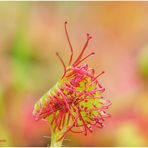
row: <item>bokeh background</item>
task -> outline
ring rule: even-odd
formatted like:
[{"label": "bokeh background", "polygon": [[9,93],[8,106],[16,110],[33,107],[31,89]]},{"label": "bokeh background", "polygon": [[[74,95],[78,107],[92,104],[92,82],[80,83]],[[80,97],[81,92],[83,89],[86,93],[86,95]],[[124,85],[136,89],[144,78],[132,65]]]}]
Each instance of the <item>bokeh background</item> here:
[{"label": "bokeh background", "polygon": [[38,99],[61,78],[63,71],[62,66],[54,53],[59,52],[67,64],[69,57],[69,48],[64,31],[64,22],[69,21],[68,28],[70,36],[75,52],[75,59],[86,40],[86,32],[90,33],[93,38],[85,54],[95,51],[96,55],[87,60],[88,66],[95,68],[97,74],[104,70],[107,72],[100,77],[100,81],[106,89],[104,94],[105,98],[111,100],[113,104],[109,110],[113,117],[106,119],[104,129],[96,129],[93,133],[86,136],[79,134],[73,134],[69,133],[66,138],[69,139],[63,142],[63,146],[148,146],[148,56],[148,2],[0,2],[0,141],[0,146],[46,146],[50,141],[50,131],[49,124],[44,121],[34,121],[32,114],[33,106]]}]

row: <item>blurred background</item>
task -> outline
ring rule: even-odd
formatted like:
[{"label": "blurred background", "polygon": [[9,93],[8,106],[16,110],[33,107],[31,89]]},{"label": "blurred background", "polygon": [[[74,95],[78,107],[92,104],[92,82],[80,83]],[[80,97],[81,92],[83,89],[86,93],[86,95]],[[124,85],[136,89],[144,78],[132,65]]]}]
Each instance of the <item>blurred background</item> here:
[{"label": "blurred background", "polygon": [[85,54],[95,51],[96,55],[94,57],[87,59],[87,63],[99,73],[104,70],[106,73],[100,77],[100,82],[106,89],[104,97],[112,101],[112,105],[108,111],[112,114],[111,118],[106,119],[105,124],[103,129],[95,129],[95,131],[87,136],[69,133],[66,138],[69,139],[62,144],[65,146],[148,146],[148,55],[148,2],[0,2],[0,141],[0,146],[46,146],[50,142],[50,138],[44,136],[50,136],[50,131],[49,124],[44,121],[34,121],[32,113],[35,102],[60,79],[64,69],[55,54],[58,51],[67,64],[69,57],[69,47],[65,36],[64,27],[64,22],[68,20],[68,29],[72,44],[75,50],[75,59],[86,40],[86,33],[90,33],[93,37]]}]

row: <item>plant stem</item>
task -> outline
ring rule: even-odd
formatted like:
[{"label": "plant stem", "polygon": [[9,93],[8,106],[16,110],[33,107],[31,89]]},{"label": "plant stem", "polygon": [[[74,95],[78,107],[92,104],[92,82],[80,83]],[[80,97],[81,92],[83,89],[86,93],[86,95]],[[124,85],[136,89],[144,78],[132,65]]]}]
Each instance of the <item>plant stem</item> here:
[{"label": "plant stem", "polygon": [[63,140],[62,138],[59,142],[58,139],[62,136],[60,135],[64,132],[62,131],[58,131],[60,130],[54,132],[52,131],[51,139],[51,143],[50,147],[61,147],[62,145]]}]

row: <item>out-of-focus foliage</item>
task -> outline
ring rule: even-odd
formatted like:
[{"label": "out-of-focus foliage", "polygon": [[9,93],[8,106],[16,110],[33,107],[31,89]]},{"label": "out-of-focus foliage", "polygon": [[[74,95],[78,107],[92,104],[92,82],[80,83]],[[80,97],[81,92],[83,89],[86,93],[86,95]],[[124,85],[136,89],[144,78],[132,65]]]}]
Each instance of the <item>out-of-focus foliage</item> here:
[{"label": "out-of-focus foliage", "polygon": [[64,21],[69,21],[68,28],[72,43],[76,53],[74,56],[79,53],[86,38],[86,32],[90,33],[93,38],[85,55],[93,51],[97,54],[92,59],[88,59],[89,66],[95,68],[98,74],[103,70],[107,71],[100,79],[100,81],[106,89],[104,96],[113,102],[111,109],[112,116],[110,119],[106,119],[105,124],[103,129],[95,129],[95,132],[86,136],[79,134],[68,134],[67,138],[71,141],[64,141],[64,146],[148,146],[148,94],[148,36],[148,23],[147,19],[148,13],[148,2],[0,2],[0,140],[7,140],[4,142],[0,142],[0,146],[46,146],[50,141],[50,137],[45,137],[50,135],[50,128],[48,123],[44,121],[35,121],[32,115],[33,107],[36,101],[61,78],[63,70],[61,65],[54,52],[59,52],[67,64],[69,57],[69,48],[65,37],[64,28]]},{"label": "out-of-focus foliage", "polygon": [[139,56],[139,68],[140,72],[144,78],[148,79],[148,46],[145,46],[143,50],[142,48]]}]

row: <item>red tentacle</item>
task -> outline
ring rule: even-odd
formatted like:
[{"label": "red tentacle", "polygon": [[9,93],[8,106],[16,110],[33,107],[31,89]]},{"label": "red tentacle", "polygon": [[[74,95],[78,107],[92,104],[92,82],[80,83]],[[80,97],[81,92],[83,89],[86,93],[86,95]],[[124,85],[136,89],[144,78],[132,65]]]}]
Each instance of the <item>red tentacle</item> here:
[{"label": "red tentacle", "polygon": [[64,69],[64,73],[62,77],[63,78],[65,76],[66,72],[66,67],[63,60],[60,56],[59,53],[56,53],[57,57],[58,57],[62,64]]},{"label": "red tentacle", "polygon": [[71,53],[69,61],[69,66],[71,64],[73,56],[73,50],[70,40],[67,29],[67,22],[65,22],[65,31],[66,35],[70,48]]},{"label": "red tentacle", "polygon": [[88,45],[89,41],[92,37],[88,34],[87,35],[87,39],[86,43],[85,43],[83,48],[82,49],[82,50],[80,54],[76,60],[73,64],[74,65],[81,60],[81,58],[85,50]]},{"label": "red tentacle", "polygon": [[73,66],[77,66],[78,65],[86,59],[91,56],[95,54],[93,51],[92,53],[91,53],[84,58],[73,65]]}]

